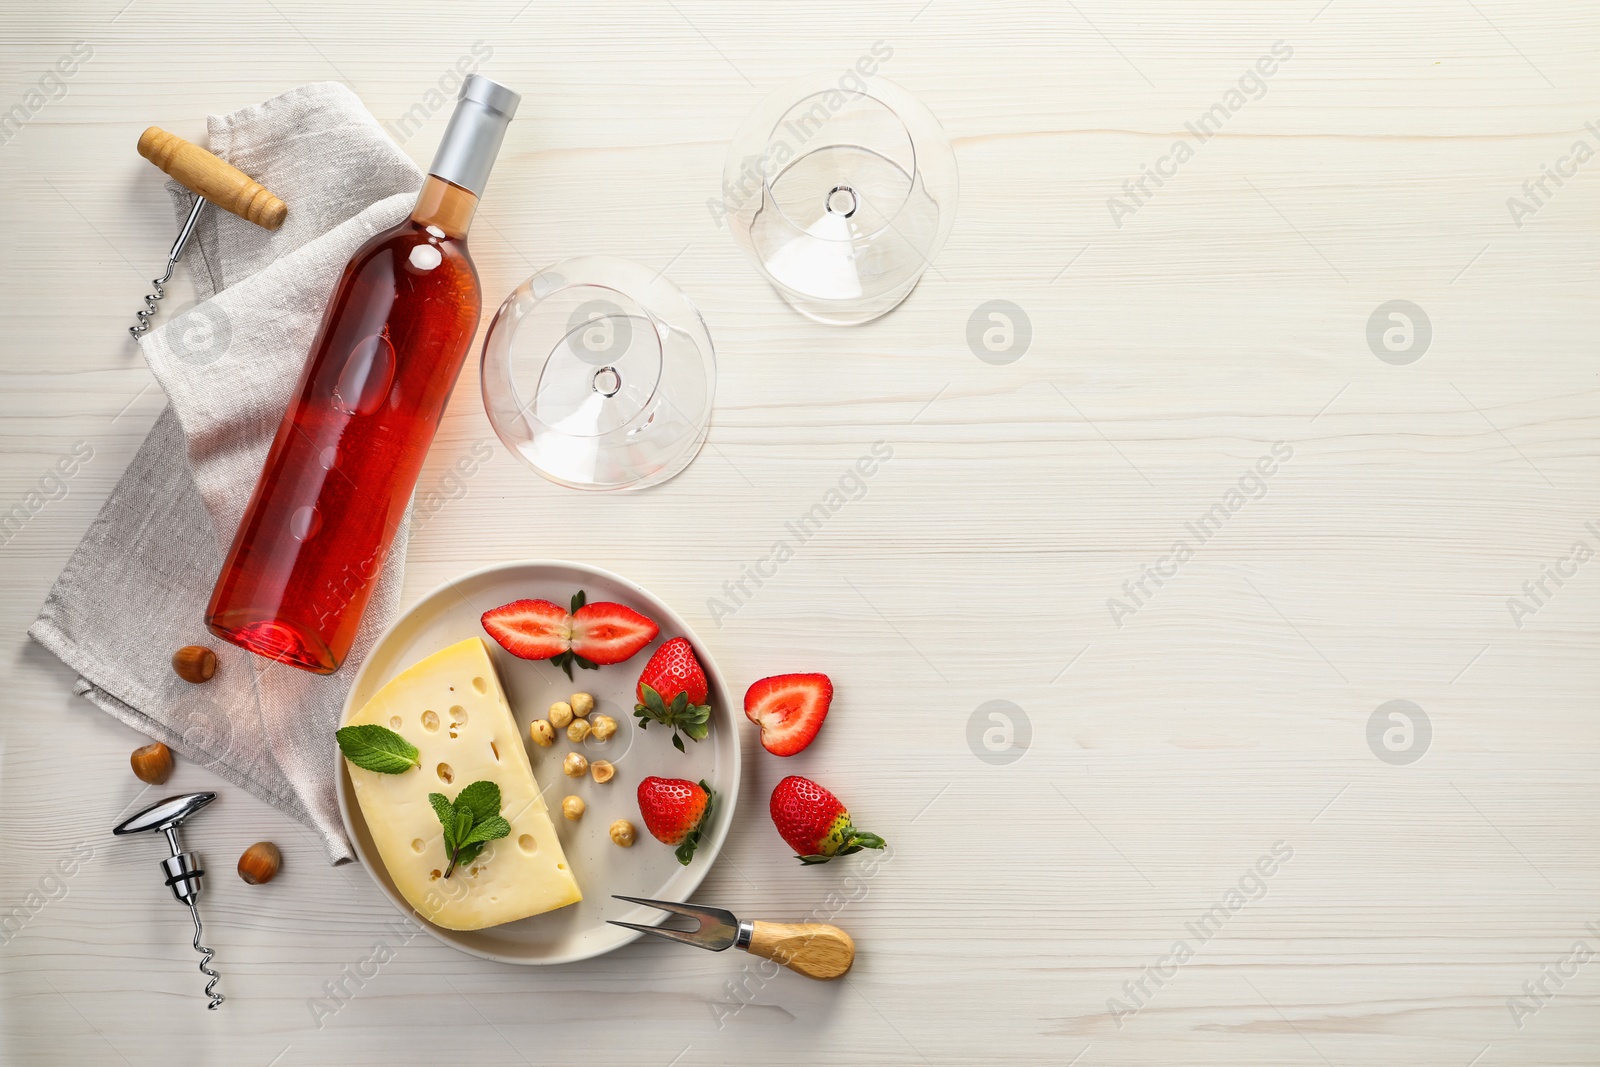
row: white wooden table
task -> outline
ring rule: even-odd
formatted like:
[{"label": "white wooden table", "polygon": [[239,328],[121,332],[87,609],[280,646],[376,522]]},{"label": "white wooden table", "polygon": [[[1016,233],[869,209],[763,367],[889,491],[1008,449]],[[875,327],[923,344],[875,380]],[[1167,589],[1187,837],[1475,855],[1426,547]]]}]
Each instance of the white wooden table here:
[{"label": "white wooden table", "polygon": [[[1600,3],[1486,0],[1140,3],[953,0],[731,4],[702,0],[231,5],[100,0],[8,7],[0,105],[22,107],[0,146],[7,240],[0,402],[0,511],[24,499],[57,456],[87,441],[95,458],[0,551],[4,643],[0,818],[0,1061],[9,1064],[966,1064],[1592,1064],[1600,1060],[1600,784],[1599,565],[1571,555],[1600,548],[1596,447],[1600,197],[1600,130]],[[525,94],[472,237],[490,304],[539,266],[582,252],[624,255],[668,270],[705,311],[719,349],[718,407],[708,448],[682,477],[646,495],[583,496],[542,482],[500,449],[412,542],[406,597],[479,564],[531,555],[587,560],[643,582],[701,626],[736,686],[769,672],[825,669],[840,690],[815,748],[781,768],[752,743],[736,831],[699,898],[776,919],[832,911],[863,949],[845,983],[753,979],[743,960],[640,943],[581,966],[518,970],[393,935],[394,915],[360,867],[328,868],[311,834],[233,786],[188,837],[214,864],[204,908],[228,1004],[204,1012],[185,916],[153,877],[154,851],[113,843],[106,830],[141,792],[125,761],[140,738],[70,694],[70,674],[23,635],[49,586],[163,404],[125,330],[175,231],[158,175],[132,149],[146,124],[201,138],[204,119],[310,80],[342,79],[394,124],[476,45],[486,72]],[[787,310],[707,213],[732,130],[763,93],[791,75],[844,68],[880,39],[894,50],[882,73],[916,91],[946,123],[962,169],[961,217],[935,269],[901,309],[864,329],[825,329]],[[767,790],[795,768],[831,783],[894,851],[875,867],[798,868],[766,820]],[[879,440],[894,456],[757,594],[715,625],[708,604]],[[425,490],[489,432],[469,366],[421,483]],[[980,360],[965,339],[975,309],[994,299],[1022,309],[1031,343]],[[284,847],[283,876],[252,890],[226,871],[242,845],[263,837]],[[1282,58],[1205,142],[1186,130],[1274,51]],[[404,146],[425,165],[449,112],[443,107]],[[1209,511],[1211,536],[1177,567],[1171,551]],[[59,86],[44,75],[81,40],[91,52]],[[180,766],[172,791],[219,786],[202,768]]]}]

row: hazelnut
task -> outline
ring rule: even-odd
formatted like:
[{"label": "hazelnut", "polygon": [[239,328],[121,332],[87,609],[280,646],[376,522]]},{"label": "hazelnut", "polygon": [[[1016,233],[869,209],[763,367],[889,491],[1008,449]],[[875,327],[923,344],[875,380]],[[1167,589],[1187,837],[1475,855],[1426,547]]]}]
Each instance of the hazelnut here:
[{"label": "hazelnut", "polygon": [[618,819],[610,825],[609,834],[612,841],[619,846],[626,848],[632,846],[636,838],[636,831],[634,826],[628,821],[624,819]]},{"label": "hazelnut", "polygon": [[217,657],[211,649],[201,646],[190,645],[179,649],[172,656],[172,665],[175,672],[182,679],[193,684],[200,684],[210,680],[215,673],[217,665]]},{"label": "hazelnut", "polygon": [[568,700],[574,714],[580,718],[588,716],[595,706],[595,701],[592,695],[585,693],[575,693]]},{"label": "hazelnut", "polygon": [[552,726],[556,729],[563,729],[569,725],[573,718],[573,708],[566,702],[555,702],[550,706],[548,718]]},{"label": "hazelnut", "polygon": [[544,748],[551,747],[555,739],[554,730],[548,721],[540,719],[532,722],[529,728],[531,740],[537,745]]},{"label": "hazelnut", "polygon": [[279,848],[271,842],[263,841],[249,846],[240,857],[237,868],[239,875],[247,884],[254,885],[265,883],[273,879],[279,871],[282,857]]},{"label": "hazelnut", "polygon": [[567,755],[563,763],[563,771],[566,776],[574,778],[582,777],[588,770],[588,760],[581,753],[573,752]]},{"label": "hazelnut", "polygon": [[583,719],[574,719],[567,728],[566,735],[569,741],[576,743],[582,742],[591,732],[591,726],[589,722]]},{"label": "hazelnut", "polygon": [[615,773],[615,769],[609,761],[603,760],[596,760],[590,764],[590,773],[595,781],[602,784],[611,780]]},{"label": "hazelnut", "polygon": [[590,734],[598,741],[603,742],[608,740],[616,733],[618,726],[617,721],[610,716],[602,714],[593,717],[590,721]]},{"label": "hazelnut", "polygon": [[562,814],[569,820],[576,821],[581,818],[586,809],[586,804],[581,798],[575,795],[569,795],[562,800]]},{"label": "hazelnut", "polygon": [[130,764],[134,774],[142,781],[152,784],[160,784],[166,781],[174,768],[174,760],[168,747],[159,741],[135,749],[130,755]]}]

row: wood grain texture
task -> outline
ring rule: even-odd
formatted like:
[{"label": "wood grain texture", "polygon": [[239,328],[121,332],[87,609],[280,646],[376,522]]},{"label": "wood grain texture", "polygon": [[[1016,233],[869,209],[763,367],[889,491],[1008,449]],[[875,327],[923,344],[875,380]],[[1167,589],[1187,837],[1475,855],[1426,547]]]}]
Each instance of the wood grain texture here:
[{"label": "wood grain texture", "polygon": [[[1577,540],[1598,549],[1600,161],[1548,180],[1579,139],[1600,150],[1600,4],[1425,1],[951,0],[438,4],[281,0],[246,11],[185,0],[109,0],[8,10],[0,103],[30,112],[0,131],[0,175],[9,244],[0,391],[0,503],[9,510],[80,440],[95,456],[0,549],[1,716],[0,1063],[83,1064],[724,1064],[1430,1065],[1592,1065],[1600,1037],[1600,961],[1576,962],[1576,943],[1600,952],[1599,562],[1572,563]],[[577,495],[541,481],[498,447],[480,406],[475,364],[463,375],[418,490],[443,500],[413,534],[405,599],[480,564],[528,556],[583,559],[638,580],[686,614],[736,688],[773,672],[826,670],[838,690],[829,721],[810,750],[779,765],[748,736],[739,820],[698,898],[747,915],[838,924],[864,947],[842,982],[811,983],[745,956],[641,943],[580,966],[530,971],[464,957],[400,925],[362,869],[326,867],[310,834],[200,767],[181,762],[164,791],[222,790],[184,840],[222,869],[202,902],[228,1004],[205,1013],[184,913],[158,884],[157,849],[109,839],[109,827],[149,794],[125,769],[139,738],[72,695],[69,676],[23,631],[163,403],[125,332],[176,231],[160,178],[130,147],[151,123],[200,140],[204,119],[319,78],[346,81],[423,165],[449,117],[429,96],[463,56],[524,95],[471,236],[490,304],[535,270],[572,254],[621,254],[667,271],[700,305],[719,350],[718,404],[707,450],[676,480],[642,495]],[[962,200],[953,238],[905,306],[865,328],[830,330],[787,310],[709,213],[730,135],[761,95],[790,76],[847,67],[880,39],[894,48],[882,73],[915,91],[946,124],[961,166]],[[817,777],[890,851],[802,870],[765,819],[767,793],[788,772]],[[743,575],[880,440],[893,454],[759,589]],[[1368,319],[1391,299],[1419,304],[1433,325],[1429,350],[1409,366],[1380,361],[1368,344]],[[1031,345],[1015,363],[983,362],[967,344],[970,319],[989,300],[1009,300],[1028,316]],[[1145,575],[1280,442],[1293,451],[1168,578]],[[1391,700],[1418,705],[1432,724],[1426,756],[1405,766],[1375,756],[1368,723]],[[1213,138],[1186,132],[1280,41],[1294,52]],[[283,848],[282,874],[251,888],[225,869],[247,844],[266,837]],[[1117,220],[1108,204],[1187,137],[1194,154]],[[485,442],[494,456],[463,477],[452,468]],[[1144,580],[1136,612],[1107,606]],[[188,299],[181,270],[161,320]]]},{"label": "wood grain texture", "polygon": [[269,230],[279,229],[287,215],[287,205],[263,186],[235,167],[185,139],[153,126],[141,133],[137,145],[138,153],[187,188],[227,211]]},{"label": "wood grain texture", "polygon": [[747,951],[763,959],[774,961],[797,973],[816,980],[837,980],[849,972],[855,957],[856,948],[852,937],[837,927],[823,923],[778,923],[755,921]]}]

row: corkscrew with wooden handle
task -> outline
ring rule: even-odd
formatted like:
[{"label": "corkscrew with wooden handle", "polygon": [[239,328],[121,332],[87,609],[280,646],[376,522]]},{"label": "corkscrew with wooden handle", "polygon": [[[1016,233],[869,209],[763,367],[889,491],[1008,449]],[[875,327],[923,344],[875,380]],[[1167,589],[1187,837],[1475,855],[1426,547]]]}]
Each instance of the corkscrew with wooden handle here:
[{"label": "corkscrew with wooden handle", "polygon": [[138,323],[128,330],[137,342],[148,329],[164,291],[206,205],[212,203],[267,230],[276,230],[282,225],[288,210],[286,204],[263,186],[235,167],[189,141],[154,126],[144,130],[138,141],[138,153],[196,195],[196,201],[169,253],[164,273],[160,278],[152,279],[153,293],[144,298],[145,308],[137,313]]},{"label": "corkscrew with wooden handle", "polygon": [[739,919],[725,909],[643,898],[615,895],[615,899],[663,910],[694,919],[698,926],[692,931],[610,920],[611,924],[670,940],[714,951],[737,947],[780,964],[806,977],[821,980],[837,979],[849,971],[853,963],[855,948],[853,938],[838,927],[822,923],[778,923]]}]

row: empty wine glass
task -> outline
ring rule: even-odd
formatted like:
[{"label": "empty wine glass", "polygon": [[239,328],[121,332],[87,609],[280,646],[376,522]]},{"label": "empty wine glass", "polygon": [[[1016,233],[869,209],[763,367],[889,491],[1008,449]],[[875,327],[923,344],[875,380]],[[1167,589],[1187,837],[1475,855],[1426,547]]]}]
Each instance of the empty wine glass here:
[{"label": "empty wine glass", "polygon": [[500,440],[538,473],[559,484],[588,490],[635,489],[657,484],[679,473],[695,456],[708,433],[715,383],[715,359],[710,337],[699,311],[671,281],[645,265],[604,255],[568,259],[532,276],[507,297],[493,319],[483,349],[481,382],[486,412]]},{"label": "empty wine glass", "polygon": [[828,324],[859,324],[884,315],[907,297],[945,242],[954,222],[958,183],[954,153],[936,117],[905,89],[881,77],[858,77],[853,73],[810,76],[782,87],[764,100],[745,120],[730,147],[724,175],[723,211],[737,242],[778,292],[801,313]]}]

